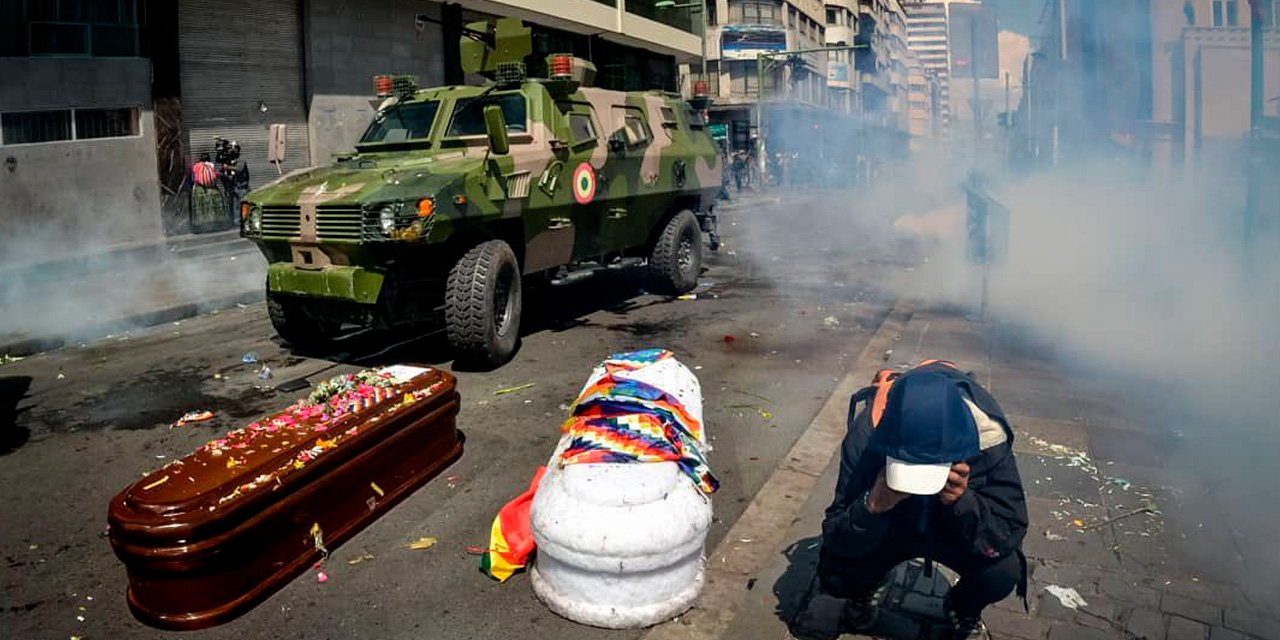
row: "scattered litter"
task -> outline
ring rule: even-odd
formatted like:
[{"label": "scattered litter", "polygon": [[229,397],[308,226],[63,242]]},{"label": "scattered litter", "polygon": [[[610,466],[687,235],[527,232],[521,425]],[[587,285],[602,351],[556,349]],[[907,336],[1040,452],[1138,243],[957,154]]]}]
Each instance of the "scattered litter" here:
[{"label": "scattered litter", "polygon": [[328,582],[328,576],[326,572],[322,571],[318,571],[316,575],[317,579],[317,582],[322,584]]},{"label": "scattered litter", "polygon": [[1131,482],[1125,478],[1117,477],[1109,477],[1105,480],[1110,484],[1118,486],[1124,490],[1128,491],[1131,487]]},{"label": "scattered litter", "polygon": [[248,305],[247,305],[243,303],[236,303],[236,307],[240,309],[246,309]]},{"label": "scattered litter", "polygon": [[273,375],[272,371],[266,364],[262,364],[256,376],[260,379],[271,379]]},{"label": "scattered litter", "polygon": [[1057,598],[1064,607],[1074,610],[1084,606],[1089,606],[1086,602],[1074,588],[1064,587],[1056,585],[1049,585],[1044,589],[1050,594]]},{"label": "scattered litter", "polygon": [[384,497],[385,493],[383,489],[375,482],[371,482],[370,485],[374,492],[378,494],[379,497]]},{"label": "scattered litter", "polygon": [[561,412],[566,412],[571,410],[571,406],[567,404],[563,403],[561,403],[558,408]]},{"label": "scattered litter", "polygon": [[752,332],[748,335],[753,338],[759,338],[760,336],[760,334],[756,332]]},{"label": "scattered litter", "polygon": [[476,555],[482,555],[488,553],[488,549],[484,547],[473,545],[469,545],[464,548],[467,554]]},{"label": "scattered litter", "polygon": [[246,353],[242,357],[242,363],[247,364],[254,364],[258,362],[257,354],[251,351]]},{"label": "scattered litter", "polygon": [[891,359],[893,354],[893,349],[888,349],[890,350],[886,350],[883,356],[883,361],[887,362]]},{"label": "scattered litter", "polygon": [[678,296],[677,300],[684,300],[686,301],[697,300],[698,297],[697,294],[687,294]]},{"label": "scattered litter", "polygon": [[756,408],[761,417],[767,420],[772,419],[773,415],[765,409],[761,408]]},{"label": "scattered litter", "polygon": [[210,411],[206,410],[189,411],[170,425],[170,428],[181,427],[191,423],[206,421],[214,418],[214,414]]},{"label": "scattered litter", "polygon": [[753,542],[753,540],[749,538],[740,538],[740,542],[743,543],[749,543]]},{"label": "scattered litter", "polygon": [[11,363],[20,361],[25,358],[17,356],[12,356],[8,354],[4,354],[0,356],[0,365],[10,364]]},{"label": "scattered litter", "polygon": [[372,560],[376,557],[370,553],[366,553],[359,556],[349,559],[347,562],[348,565],[355,565],[368,560]]},{"label": "scattered litter", "polygon": [[1050,531],[1046,530],[1045,533],[1045,538],[1050,541],[1065,541],[1069,538],[1054,533]]},{"label": "scattered litter", "polygon": [[87,619],[83,616],[78,614],[77,619],[79,622],[83,622]]},{"label": "scattered litter", "polygon": [[834,316],[828,316],[823,319],[823,325],[828,327],[832,327],[839,326],[840,322],[838,318]]},{"label": "scattered litter", "polygon": [[220,373],[216,373],[213,375],[213,379],[217,380],[221,380],[223,377]]},{"label": "scattered litter", "polygon": [[699,365],[698,365],[694,367],[694,369],[699,371],[703,369],[703,366]]},{"label": "scattered litter", "polygon": [[536,386],[536,381],[508,388],[499,389],[494,392],[493,395],[498,396],[519,392]]},{"label": "scattered litter", "polygon": [[748,460],[755,461],[759,461],[760,458],[757,456],[752,456],[748,458],[750,459]]},{"label": "scattered litter", "polygon": [[433,537],[422,537],[417,540],[409,544],[408,548],[412,550],[423,550],[428,549],[436,545],[437,539]]},{"label": "scattered litter", "polygon": [[458,482],[462,476],[458,475],[451,475],[446,478],[447,488],[451,489],[456,487]]},{"label": "scattered litter", "polygon": [[1079,528],[1084,528],[1084,522],[1080,519],[1075,519],[1072,521],[1075,526]]},{"label": "scattered litter", "polygon": [[61,371],[60,370],[56,377],[59,381],[66,378],[65,374]]},{"label": "scattered litter", "polygon": [[757,578],[750,578],[747,582],[747,590],[753,590],[754,587],[757,581]]},{"label": "scattered litter", "polygon": [[732,335],[725,335],[722,340],[726,343],[732,343],[736,341],[736,338]]},{"label": "scattered litter", "polygon": [[33,551],[38,550],[39,546],[38,544],[30,544],[28,548]]},{"label": "scattered litter", "polygon": [[1104,518],[1098,522],[1085,526],[1078,520],[1076,521],[1083,530],[1088,530],[1096,528],[1131,517],[1138,514],[1143,513],[1158,515],[1160,512],[1154,504],[1149,503],[1138,508],[1125,512],[1113,517]]}]

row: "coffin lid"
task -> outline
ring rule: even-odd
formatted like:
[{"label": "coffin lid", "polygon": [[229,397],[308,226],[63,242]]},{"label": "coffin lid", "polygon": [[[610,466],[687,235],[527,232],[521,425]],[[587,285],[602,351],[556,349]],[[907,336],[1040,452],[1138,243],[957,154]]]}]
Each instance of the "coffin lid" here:
[{"label": "coffin lid", "polygon": [[369,439],[380,440],[406,423],[406,418],[423,410],[407,411],[409,405],[442,405],[454,397],[455,379],[449,374],[430,367],[398,365],[378,370],[392,372],[399,384],[385,390],[385,397],[367,400],[364,408],[336,417],[314,413],[319,409],[293,405],[286,410],[229,433],[141,478],[113,499],[110,514],[113,536],[183,539],[201,531],[203,536],[229,527],[262,509],[264,504],[280,498],[368,447]]}]

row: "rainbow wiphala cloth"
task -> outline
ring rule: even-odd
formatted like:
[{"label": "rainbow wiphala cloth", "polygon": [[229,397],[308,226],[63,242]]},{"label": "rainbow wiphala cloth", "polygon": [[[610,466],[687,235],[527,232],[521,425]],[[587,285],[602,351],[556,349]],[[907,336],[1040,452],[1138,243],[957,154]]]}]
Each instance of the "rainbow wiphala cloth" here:
[{"label": "rainbow wiphala cloth", "polygon": [[560,464],[653,462],[676,462],[703,492],[709,494],[717,490],[719,484],[705,460],[702,424],[686,408],[675,394],[626,375],[674,357],[672,353],[661,349],[614,355],[602,364],[605,373],[584,389],[572,408],[572,417],[562,426],[570,441],[560,455]]}]

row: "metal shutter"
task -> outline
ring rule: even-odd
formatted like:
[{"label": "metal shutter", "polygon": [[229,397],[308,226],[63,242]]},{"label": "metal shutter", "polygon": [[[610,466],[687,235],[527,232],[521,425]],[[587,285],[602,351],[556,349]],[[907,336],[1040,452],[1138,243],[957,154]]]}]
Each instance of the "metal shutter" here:
[{"label": "metal shutter", "polygon": [[276,176],[275,168],[267,160],[271,123],[287,124],[287,150],[282,168],[285,172],[310,165],[307,119],[304,105],[301,3],[296,0],[181,0],[179,16],[179,44],[184,128],[187,133],[192,157],[212,151],[215,136],[239,141],[244,161],[250,166],[251,187],[261,186]]}]

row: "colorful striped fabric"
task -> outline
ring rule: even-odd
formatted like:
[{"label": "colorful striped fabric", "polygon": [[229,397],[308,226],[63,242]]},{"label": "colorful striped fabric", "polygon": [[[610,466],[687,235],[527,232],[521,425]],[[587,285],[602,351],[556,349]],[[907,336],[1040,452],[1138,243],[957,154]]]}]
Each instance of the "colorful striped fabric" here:
[{"label": "colorful striped fabric", "polygon": [[562,426],[570,441],[560,455],[560,464],[654,462],[674,462],[705,494],[715,493],[719,484],[705,460],[702,425],[674,395],[654,385],[627,378],[624,374],[650,366],[672,357],[670,351],[648,350],[634,353],[616,355],[602,363],[606,374],[585,389],[573,406],[572,417]]},{"label": "colorful striped fabric", "polygon": [[217,172],[213,163],[209,162],[196,162],[192,168],[192,174],[193,180],[197,185],[208,188],[214,187],[217,181]]}]

